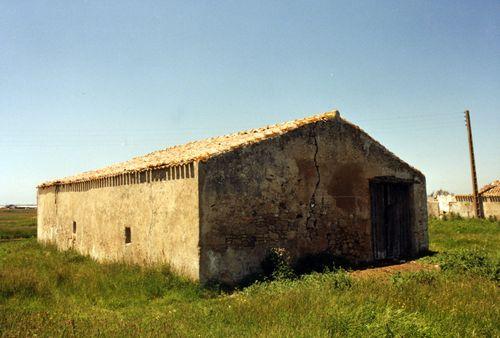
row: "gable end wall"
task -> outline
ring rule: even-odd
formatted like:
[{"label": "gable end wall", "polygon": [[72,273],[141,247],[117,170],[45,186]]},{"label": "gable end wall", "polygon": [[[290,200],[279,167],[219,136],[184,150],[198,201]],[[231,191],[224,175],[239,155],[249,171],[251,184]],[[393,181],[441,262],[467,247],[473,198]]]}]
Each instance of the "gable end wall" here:
[{"label": "gable end wall", "polygon": [[261,262],[270,248],[285,247],[295,259],[307,254],[327,251],[335,255],[344,257],[355,263],[367,262],[373,260],[371,231],[369,180],[378,176],[389,176],[414,182],[411,189],[412,217],[412,254],[428,249],[425,180],[423,175],[389,153],[362,131],[339,119],[334,119],[304,126],[278,137],[274,138],[212,158],[200,165],[200,277],[202,281],[215,280],[231,283],[237,282],[246,276],[259,271]]}]

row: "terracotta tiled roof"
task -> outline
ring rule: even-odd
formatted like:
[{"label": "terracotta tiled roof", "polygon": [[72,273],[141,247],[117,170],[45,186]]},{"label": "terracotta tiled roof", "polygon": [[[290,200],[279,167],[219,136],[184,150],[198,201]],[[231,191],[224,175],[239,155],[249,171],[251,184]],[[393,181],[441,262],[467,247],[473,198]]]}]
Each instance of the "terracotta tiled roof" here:
[{"label": "terracotta tiled roof", "polygon": [[101,169],[86,172],[73,176],[46,182],[39,185],[40,188],[57,184],[62,184],[85,181],[148,169],[166,167],[185,164],[195,161],[202,161],[214,156],[220,154],[289,132],[302,126],[323,120],[327,120],[339,117],[339,112],[335,110],[329,112],[283,123],[245,131],[238,132],[233,134],[205,139],[167,148],[162,150],[156,151],[143,156],[133,158],[127,161],[114,164]]},{"label": "terracotta tiled roof", "polygon": [[153,152],[140,157],[136,157],[124,162],[117,163],[101,169],[85,172],[72,176],[56,180],[49,181],[41,184],[37,187],[46,187],[54,185],[88,181],[100,178],[110,177],[127,173],[132,173],[151,169],[169,167],[186,164],[196,161],[202,161],[220,154],[224,153],[284,134],[305,125],[337,118],[364,134],[377,144],[387,153],[409,168],[421,174],[418,170],[400,159],[397,156],[367,134],[359,127],[341,118],[338,110],[333,110],[328,112],[279,124],[271,125],[265,127],[243,131],[232,134],[195,141]]},{"label": "terracotta tiled roof", "polygon": [[[482,196],[500,196],[500,180],[496,180],[491,183],[484,186],[479,190],[478,194]],[[474,195],[470,194],[463,194],[459,195],[454,195],[457,197],[471,197]]]},{"label": "terracotta tiled roof", "polygon": [[480,189],[480,195],[485,196],[500,196],[500,180],[496,180]]}]

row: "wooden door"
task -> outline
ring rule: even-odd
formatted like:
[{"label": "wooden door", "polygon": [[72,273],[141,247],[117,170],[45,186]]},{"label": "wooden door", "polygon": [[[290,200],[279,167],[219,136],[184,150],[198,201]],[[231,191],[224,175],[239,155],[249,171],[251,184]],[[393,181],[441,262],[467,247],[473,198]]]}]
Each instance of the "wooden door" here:
[{"label": "wooden door", "polygon": [[411,246],[410,225],[409,183],[401,183],[378,181],[370,182],[371,204],[372,232],[374,255],[374,260],[383,260],[398,259],[407,257]]}]

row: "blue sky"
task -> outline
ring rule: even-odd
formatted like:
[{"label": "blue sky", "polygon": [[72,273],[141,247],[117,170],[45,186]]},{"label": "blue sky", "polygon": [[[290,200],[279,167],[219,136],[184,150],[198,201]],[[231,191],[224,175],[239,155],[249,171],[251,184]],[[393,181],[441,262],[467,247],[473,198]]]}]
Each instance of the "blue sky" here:
[{"label": "blue sky", "polygon": [[459,193],[469,192],[471,185],[463,110],[471,109],[480,186],[500,177],[500,1],[210,1],[1,1],[0,10],[0,204],[36,202],[35,186],[42,181],[100,167],[175,144],[292,119],[337,108],[345,118],[359,125],[403,159],[423,171],[427,178],[428,191],[443,188]]}]

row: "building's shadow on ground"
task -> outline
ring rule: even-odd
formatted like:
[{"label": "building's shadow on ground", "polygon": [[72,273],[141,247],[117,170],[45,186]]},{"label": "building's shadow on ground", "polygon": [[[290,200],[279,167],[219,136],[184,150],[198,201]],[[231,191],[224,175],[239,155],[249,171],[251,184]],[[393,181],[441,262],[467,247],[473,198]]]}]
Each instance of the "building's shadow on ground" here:
[{"label": "building's shadow on ground", "polygon": [[415,256],[397,259],[388,259],[371,262],[363,262],[354,264],[342,257],[336,256],[327,252],[307,255],[300,258],[294,263],[286,266],[286,262],[282,262],[271,259],[265,259],[261,265],[263,271],[250,275],[243,279],[237,284],[231,285],[215,282],[209,282],[205,285],[207,288],[216,289],[223,292],[230,293],[246,288],[255,283],[260,282],[271,281],[275,279],[276,271],[282,270],[287,272],[290,279],[297,279],[305,275],[313,273],[324,273],[336,271],[341,269],[347,271],[359,271],[377,268],[402,265],[415,260],[426,257],[431,257],[437,254],[437,251],[427,250]]}]

